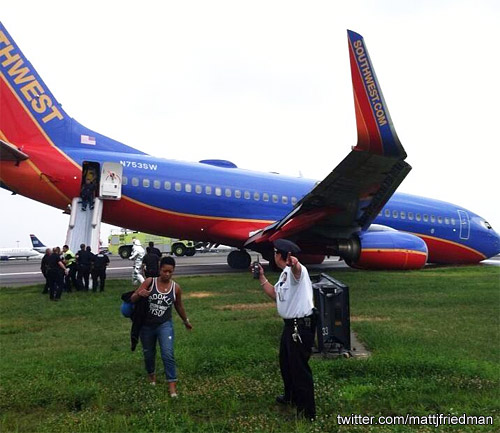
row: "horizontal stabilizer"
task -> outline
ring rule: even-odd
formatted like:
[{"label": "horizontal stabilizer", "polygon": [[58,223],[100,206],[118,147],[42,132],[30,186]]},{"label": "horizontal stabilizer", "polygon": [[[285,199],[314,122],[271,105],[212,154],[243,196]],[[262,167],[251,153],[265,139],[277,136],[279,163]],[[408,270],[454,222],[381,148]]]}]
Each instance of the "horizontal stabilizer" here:
[{"label": "horizontal stabilizer", "polygon": [[13,161],[18,162],[29,159],[29,156],[23,152],[13,145],[2,140],[0,140],[0,161]]}]

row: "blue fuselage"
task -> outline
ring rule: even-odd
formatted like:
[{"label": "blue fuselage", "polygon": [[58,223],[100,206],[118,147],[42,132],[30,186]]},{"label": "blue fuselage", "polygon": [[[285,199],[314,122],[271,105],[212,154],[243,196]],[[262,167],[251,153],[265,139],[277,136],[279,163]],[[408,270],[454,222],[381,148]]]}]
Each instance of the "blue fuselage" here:
[{"label": "blue fuselage", "polygon": [[[289,177],[273,173],[264,173],[203,163],[192,163],[155,158],[148,155],[110,152],[92,152],[92,162],[119,162],[123,167],[123,194],[134,200],[155,208],[191,217],[205,217],[223,220],[240,220],[270,223],[282,218],[291,211],[296,202],[309,192],[317,182],[310,179]],[[483,218],[462,207],[445,202],[396,192],[386,204],[373,223],[422,236],[427,242],[433,239],[446,241],[455,246],[460,245],[481,253],[486,258],[498,254],[500,247],[500,237]],[[80,150],[68,151],[69,156],[79,164],[89,160],[89,152]]]}]

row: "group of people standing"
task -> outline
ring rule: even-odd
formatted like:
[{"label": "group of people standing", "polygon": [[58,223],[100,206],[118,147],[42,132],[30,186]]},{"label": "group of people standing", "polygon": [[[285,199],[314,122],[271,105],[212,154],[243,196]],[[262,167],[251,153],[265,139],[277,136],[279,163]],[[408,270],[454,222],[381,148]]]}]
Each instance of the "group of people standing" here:
[{"label": "group of people standing", "polygon": [[81,244],[80,249],[76,254],[71,251],[68,245],[64,245],[61,251],[60,247],[48,248],[41,262],[41,270],[46,280],[42,294],[50,293],[50,300],[57,301],[60,299],[63,291],[70,292],[74,289],[77,291],[88,291],[90,286],[90,276],[92,276],[92,290],[96,293],[98,286],[101,293],[104,289],[106,276],[106,269],[109,263],[109,257],[103,253],[93,254],[89,245]]}]

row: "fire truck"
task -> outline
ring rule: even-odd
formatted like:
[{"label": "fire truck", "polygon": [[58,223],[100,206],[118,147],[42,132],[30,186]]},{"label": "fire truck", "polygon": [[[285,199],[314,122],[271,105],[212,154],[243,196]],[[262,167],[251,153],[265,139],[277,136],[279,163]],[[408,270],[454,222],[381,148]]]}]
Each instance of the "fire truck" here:
[{"label": "fire truck", "polygon": [[138,239],[144,248],[145,250],[150,241],[154,242],[154,246],[160,250],[164,254],[173,254],[179,257],[182,256],[193,256],[196,252],[196,243],[192,241],[159,236],[145,233],[122,229],[117,232],[112,232],[108,238],[108,252],[115,255],[117,254],[124,259],[129,258],[132,252],[133,242],[134,239]]}]

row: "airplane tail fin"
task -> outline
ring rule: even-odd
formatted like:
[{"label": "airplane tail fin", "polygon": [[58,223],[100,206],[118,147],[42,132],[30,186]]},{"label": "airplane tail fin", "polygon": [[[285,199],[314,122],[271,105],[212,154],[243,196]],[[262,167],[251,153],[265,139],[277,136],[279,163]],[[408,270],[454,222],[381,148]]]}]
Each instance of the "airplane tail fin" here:
[{"label": "airplane tail fin", "polygon": [[364,41],[363,37],[355,32],[348,30],[349,49],[356,117],[358,137],[358,143],[354,149],[381,155],[405,159],[407,155],[396,133],[385,101],[373,67]]},{"label": "airplane tail fin", "polygon": [[31,150],[40,153],[46,152],[63,151],[67,149],[96,149],[105,151],[141,154],[144,153],[90,130],[79,123],[68,115],[31,64],[26,58],[0,21],[0,110],[2,114],[0,118],[0,139],[21,149],[29,155]]},{"label": "airplane tail fin", "polygon": [[45,252],[45,249],[48,247],[40,241],[34,234],[30,234],[31,244],[32,242],[33,249],[39,252]]}]

